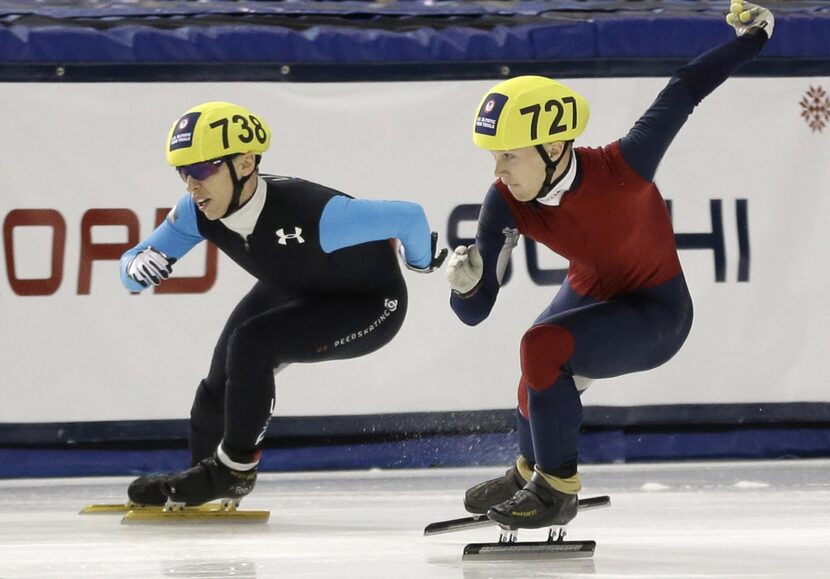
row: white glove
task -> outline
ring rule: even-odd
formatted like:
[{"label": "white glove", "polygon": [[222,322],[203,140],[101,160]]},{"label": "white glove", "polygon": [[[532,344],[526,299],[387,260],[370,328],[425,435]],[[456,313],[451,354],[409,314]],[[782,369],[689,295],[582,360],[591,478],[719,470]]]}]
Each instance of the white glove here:
[{"label": "white glove", "polygon": [[446,269],[446,275],[453,290],[460,294],[466,294],[473,290],[481,280],[483,273],[483,260],[476,246],[471,244],[470,247],[458,246],[450,257]]},{"label": "white glove", "polygon": [[732,0],[729,12],[726,17],[726,21],[735,29],[738,36],[741,36],[751,28],[756,27],[762,28],[770,39],[772,37],[774,22],[774,16],[769,10],[760,6],[741,0]]},{"label": "white glove", "polygon": [[130,278],[145,287],[149,287],[150,284],[156,286],[160,284],[162,280],[168,279],[172,270],[172,266],[176,260],[156,250],[150,246],[142,251],[134,257],[127,267],[127,272]]}]

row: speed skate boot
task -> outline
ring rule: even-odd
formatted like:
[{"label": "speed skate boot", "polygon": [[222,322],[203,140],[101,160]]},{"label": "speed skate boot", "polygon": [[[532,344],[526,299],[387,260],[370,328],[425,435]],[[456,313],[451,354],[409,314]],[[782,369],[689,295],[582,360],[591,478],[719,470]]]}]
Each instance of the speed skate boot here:
[{"label": "speed skate boot", "polygon": [[143,506],[163,506],[167,500],[167,496],[164,491],[166,481],[171,475],[163,475],[155,474],[140,477],[133,481],[128,488],[128,496],[131,503]]},{"label": "speed skate boot", "polygon": [[[578,498],[576,493],[581,487],[578,474],[566,479],[562,479],[546,475],[537,466],[531,480],[511,498],[491,508],[487,513],[488,518],[503,526],[513,528],[537,528],[565,525],[575,517],[578,509]],[[564,490],[554,489],[554,484]]]},{"label": "speed skate boot", "polygon": [[[202,460],[194,466],[178,474],[166,475],[152,475],[141,477],[133,482],[128,489],[128,496],[132,502],[142,505],[154,505],[161,506],[172,503],[190,506],[200,505],[216,499],[228,499],[237,501],[252,491],[256,480],[257,453],[253,462],[245,463],[237,463],[229,458],[220,445],[215,455]],[[230,462],[232,466],[228,466],[224,462]]]},{"label": "speed skate boot", "polygon": [[507,470],[503,476],[477,484],[466,491],[464,501],[465,510],[473,514],[485,514],[492,507],[509,499],[529,481],[533,474],[533,467],[526,461],[524,457],[520,456],[513,467]]}]

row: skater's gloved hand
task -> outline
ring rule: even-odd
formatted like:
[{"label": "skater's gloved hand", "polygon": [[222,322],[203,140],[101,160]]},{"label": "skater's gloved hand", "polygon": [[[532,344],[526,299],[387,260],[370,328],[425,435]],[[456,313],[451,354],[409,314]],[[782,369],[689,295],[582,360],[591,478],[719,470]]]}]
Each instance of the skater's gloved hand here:
[{"label": "skater's gloved hand", "polygon": [[430,264],[423,268],[412,265],[406,261],[405,254],[401,251],[402,258],[406,267],[411,270],[420,273],[431,273],[436,269],[440,268],[446,258],[449,250],[445,248],[437,252],[437,244],[438,236],[437,232],[431,232],[431,255],[433,256]]},{"label": "skater's gloved hand", "polygon": [[160,284],[162,280],[168,279],[172,271],[172,265],[175,263],[176,259],[156,250],[150,246],[145,249],[135,256],[127,267],[127,272],[130,278],[142,285],[143,287],[156,286]]},{"label": "skater's gloved hand", "polygon": [[474,290],[481,280],[483,273],[483,261],[477,248],[474,244],[467,247],[461,246],[457,247],[454,252],[450,257],[446,269],[446,275],[454,292],[464,295],[469,293]]},{"label": "skater's gloved hand", "polygon": [[738,36],[742,35],[750,29],[756,27],[763,29],[769,39],[772,37],[774,22],[774,16],[769,10],[760,6],[741,0],[732,0],[729,12],[726,17],[726,21],[735,29]]}]

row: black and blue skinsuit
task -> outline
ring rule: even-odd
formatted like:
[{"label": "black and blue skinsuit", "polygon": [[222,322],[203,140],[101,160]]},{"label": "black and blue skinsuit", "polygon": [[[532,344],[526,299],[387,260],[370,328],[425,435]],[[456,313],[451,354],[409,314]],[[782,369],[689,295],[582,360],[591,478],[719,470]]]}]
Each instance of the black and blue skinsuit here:
[{"label": "black and blue skinsuit", "polygon": [[245,457],[260,448],[275,404],[275,372],[294,362],[310,363],[364,356],[389,343],[401,327],[407,310],[407,290],[399,265],[395,239],[402,242],[408,264],[425,269],[432,260],[431,233],[423,209],[416,203],[354,199],[338,191],[300,179],[262,175],[252,198],[230,216],[214,221],[205,218],[189,195],[183,196],[164,221],[147,239],[121,256],[122,283],[133,292],[145,288],[127,275],[127,267],[135,255],[149,247],[178,260],[199,242],[209,240],[258,280],[230,315],[216,345],[208,374],[199,384],[191,412],[191,457],[193,464],[213,454],[221,440],[224,449]]}]

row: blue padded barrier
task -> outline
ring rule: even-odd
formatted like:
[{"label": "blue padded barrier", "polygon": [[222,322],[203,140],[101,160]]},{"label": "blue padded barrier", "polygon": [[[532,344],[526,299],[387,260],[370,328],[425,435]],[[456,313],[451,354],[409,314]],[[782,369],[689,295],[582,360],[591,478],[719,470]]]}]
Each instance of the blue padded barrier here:
[{"label": "blue padded barrier", "polygon": [[[286,3],[230,2],[154,2],[144,5],[78,1],[73,8],[47,2],[31,3],[0,1],[0,61],[39,63],[258,62],[303,63],[392,63],[510,61],[537,59],[616,58],[648,57],[653,58],[692,57],[732,33],[722,19],[726,1],[706,2],[671,0],[632,3],[591,1],[550,3],[520,2],[501,5],[473,2],[418,2],[401,0],[390,3],[301,1]],[[765,55],[795,58],[830,58],[830,10],[825,2],[774,2],[776,33]]]}]

